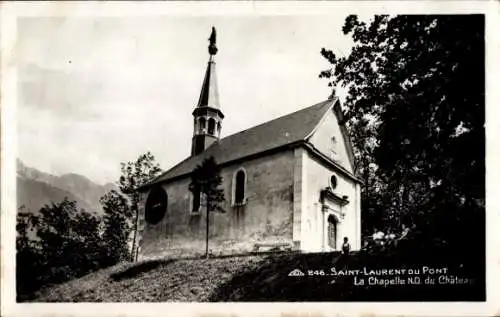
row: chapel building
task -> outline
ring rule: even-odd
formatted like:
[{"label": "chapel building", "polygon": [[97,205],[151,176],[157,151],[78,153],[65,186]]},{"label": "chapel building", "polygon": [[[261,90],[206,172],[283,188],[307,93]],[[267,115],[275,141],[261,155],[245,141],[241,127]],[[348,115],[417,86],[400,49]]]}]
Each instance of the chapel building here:
[{"label": "chapel building", "polygon": [[138,240],[140,258],[159,256],[185,256],[200,255],[205,252],[206,212],[203,205],[203,196],[190,192],[191,172],[207,158],[214,157],[221,170],[225,200],[220,207],[226,212],[213,212],[209,214],[210,252],[214,254],[235,254],[280,248],[308,252],[327,252],[340,250],[343,238],[348,237],[353,251],[361,248],[361,179],[357,177],[352,146],[346,128],[339,100],[335,97],[237,133],[221,138],[223,120],[231,120],[224,116],[219,100],[215,58],[217,52],[214,30],[209,48],[210,55],[198,103],[193,112],[193,129],[191,155],[141,188],[142,202],[140,206]]}]

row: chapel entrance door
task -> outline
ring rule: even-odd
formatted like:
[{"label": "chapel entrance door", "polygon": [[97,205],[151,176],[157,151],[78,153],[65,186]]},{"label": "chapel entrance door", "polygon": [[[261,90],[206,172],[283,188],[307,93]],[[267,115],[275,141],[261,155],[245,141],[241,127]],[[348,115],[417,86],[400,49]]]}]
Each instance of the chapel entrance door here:
[{"label": "chapel entrance door", "polygon": [[342,234],[342,226],[343,214],[339,212],[339,206],[335,206],[334,204],[328,205],[323,205],[322,236],[323,234],[322,243],[322,247],[323,251],[336,251],[340,250],[340,238]]},{"label": "chapel entrance door", "polygon": [[338,229],[337,231],[338,224],[337,220],[333,215],[329,215],[327,221],[327,243],[330,248],[334,250],[337,250],[337,245]]},{"label": "chapel entrance door", "polygon": [[340,196],[332,192],[331,189],[323,189],[321,193],[322,212],[323,216],[322,221],[323,228],[322,237],[322,249],[325,251],[338,251],[340,248],[340,237],[342,236],[344,215],[342,208],[347,202],[346,198]]}]

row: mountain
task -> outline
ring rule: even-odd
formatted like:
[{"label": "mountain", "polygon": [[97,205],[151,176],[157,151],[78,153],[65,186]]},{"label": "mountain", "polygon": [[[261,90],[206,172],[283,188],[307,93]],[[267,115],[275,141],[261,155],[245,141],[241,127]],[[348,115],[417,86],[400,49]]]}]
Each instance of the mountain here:
[{"label": "mountain", "polygon": [[[17,203],[19,207],[24,206],[29,211],[36,213],[46,204],[50,205],[51,202],[56,203],[60,203],[66,196],[70,200],[76,201],[78,208],[82,208],[88,211],[94,210],[95,207],[87,202],[82,200],[70,192],[53,186],[44,182],[31,179],[28,179],[17,177]],[[100,213],[99,209],[98,213]]]},{"label": "mountain", "polygon": [[102,207],[98,200],[107,192],[113,189],[117,189],[117,186],[111,183],[103,185],[98,184],[83,176],[75,173],[71,173],[58,176],[43,172],[31,167],[24,165],[22,161],[17,159],[17,202],[19,207],[24,205],[25,207],[33,212],[37,212],[44,204],[59,203],[66,197],[77,202],[78,207],[90,212],[94,212],[98,214],[102,214]]}]

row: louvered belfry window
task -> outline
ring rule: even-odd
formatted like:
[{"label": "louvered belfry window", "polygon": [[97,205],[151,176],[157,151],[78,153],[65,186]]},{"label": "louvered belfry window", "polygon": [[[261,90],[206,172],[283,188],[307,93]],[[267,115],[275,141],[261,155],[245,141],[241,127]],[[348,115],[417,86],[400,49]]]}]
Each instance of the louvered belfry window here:
[{"label": "louvered belfry window", "polygon": [[199,133],[203,133],[206,127],[206,119],[204,118],[200,118],[200,120]]},{"label": "louvered belfry window", "polygon": [[208,133],[212,135],[215,133],[215,128],[216,124],[214,119],[212,118],[211,117],[208,121]]}]

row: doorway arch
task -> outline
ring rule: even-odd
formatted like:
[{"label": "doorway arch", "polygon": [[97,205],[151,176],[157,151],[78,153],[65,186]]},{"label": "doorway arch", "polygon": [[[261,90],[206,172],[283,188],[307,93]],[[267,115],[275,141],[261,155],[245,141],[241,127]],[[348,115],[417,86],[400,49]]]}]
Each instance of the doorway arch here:
[{"label": "doorway arch", "polygon": [[327,219],[327,242],[329,247],[335,250],[337,250],[338,230],[338,220],[334,215],[330,214]]}]

